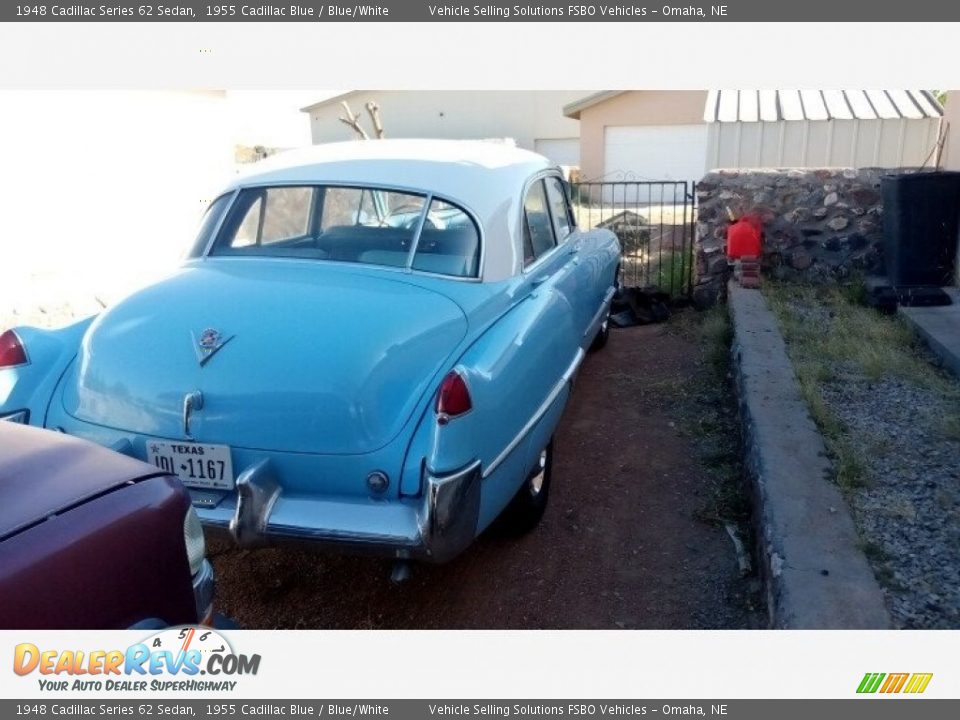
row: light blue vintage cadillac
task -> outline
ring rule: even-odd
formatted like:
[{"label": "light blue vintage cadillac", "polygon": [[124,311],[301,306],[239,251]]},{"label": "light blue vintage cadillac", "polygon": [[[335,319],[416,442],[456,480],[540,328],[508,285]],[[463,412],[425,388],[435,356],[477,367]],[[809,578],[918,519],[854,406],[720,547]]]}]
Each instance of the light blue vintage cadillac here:
[{"label": "light blue vintage cadillac", "polygon": [[517,532],[532,528],[543,514],[551,481],[552,439],[585,352],[606,342],[610,304],[617,285],[620,245],[609,230],[578,230],[560,172],[539,155],[497,143],[375,140],[336,144],[289,152],[258,164],[211,203],[188,257],[177,271],[92,318],[57,331],[18,327],[0,335],[0,416],[86,438],[176,473],[189,488],[204,525],[226,530],[243,546],[293,539],[351,550],[370,550],[401,560],[447,561],[465,549],[497,517]]}]

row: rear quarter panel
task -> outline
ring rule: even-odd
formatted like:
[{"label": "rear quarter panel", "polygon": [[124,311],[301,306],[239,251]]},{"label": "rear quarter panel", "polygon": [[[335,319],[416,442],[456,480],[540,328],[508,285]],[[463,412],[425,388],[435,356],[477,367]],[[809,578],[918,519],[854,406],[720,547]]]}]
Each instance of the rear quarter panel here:
[{"label": "rear quarter panel", "polygon": [[[516,304],[481,336],[463,355],[455,366],[463,375],[469,388],[473,404],[472,411],[453,419],[446,425],[439,425],[431,412],[426,419],[431,428],[427,463],[434,472],[442,473],[458,469],[479,458],[484,469],[488,468],[515,439],[541,407],[576,356],[578,331],[568,298],[548,285],[535,290]],[[516,492],[524,478],[533,452],[523,441],[497,471],[483,480],[480,531],[494,518]],[[549,417],[555,425],[559,415]],[[566,395],[559,396],[561,408]]]},{"label": "rear quarter panel", "polygon": [[83,335],[94,318],[90,317],[64,328],[52,330],[29,327],[14,328],[26,351],[28,363],[17,367],[0,369],[0,414],[27,408],[30,412],[30,424],[42,427],[52,394],[62,374],[76,355]]}]

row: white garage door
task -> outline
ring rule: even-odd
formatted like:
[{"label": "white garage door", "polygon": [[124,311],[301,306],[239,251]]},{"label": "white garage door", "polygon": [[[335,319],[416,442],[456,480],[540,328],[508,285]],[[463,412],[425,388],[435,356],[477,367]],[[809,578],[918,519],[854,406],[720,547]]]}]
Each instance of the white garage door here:
[{"label": "white garage door", "polygon": [[604,149],[604,180],[611,181],[625,179],[650,180],[698,180],[705,174],[707,147],[707,124],[691,125],[665,125],[610,127],[605,128]]},{"label": "white garage door", "polygon": [[565,166],[578,167],[580,162],[580,143],[579,138],[543,139],[537,138],[535,142],[535,152],[545,156],[555,164]]}]

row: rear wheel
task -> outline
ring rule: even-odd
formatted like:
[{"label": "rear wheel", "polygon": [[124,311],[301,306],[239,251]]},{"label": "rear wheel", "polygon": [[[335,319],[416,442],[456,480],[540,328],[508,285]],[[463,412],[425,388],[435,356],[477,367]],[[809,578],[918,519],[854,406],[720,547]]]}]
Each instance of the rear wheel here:
[{"label": "rear wheel", "polygon": [[508,535],[520,535],[530,531],[540,522],[546,508],[552,476],[553,454],[553,439],[541,450],[536,463],[517,493],[505,509],[498,524]]}]

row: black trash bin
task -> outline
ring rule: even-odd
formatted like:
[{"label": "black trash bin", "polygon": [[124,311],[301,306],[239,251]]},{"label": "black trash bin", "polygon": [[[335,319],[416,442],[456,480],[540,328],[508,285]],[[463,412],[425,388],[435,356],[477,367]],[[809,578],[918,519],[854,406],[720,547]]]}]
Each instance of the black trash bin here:
[{"label": "black trash bin", "polygon": [[919,172],[921,173],[885,176],[881,181],[884,209],[885,264],[889,281],[893,286],[940,286],[953,284],[960,226],[960,172]]}]

